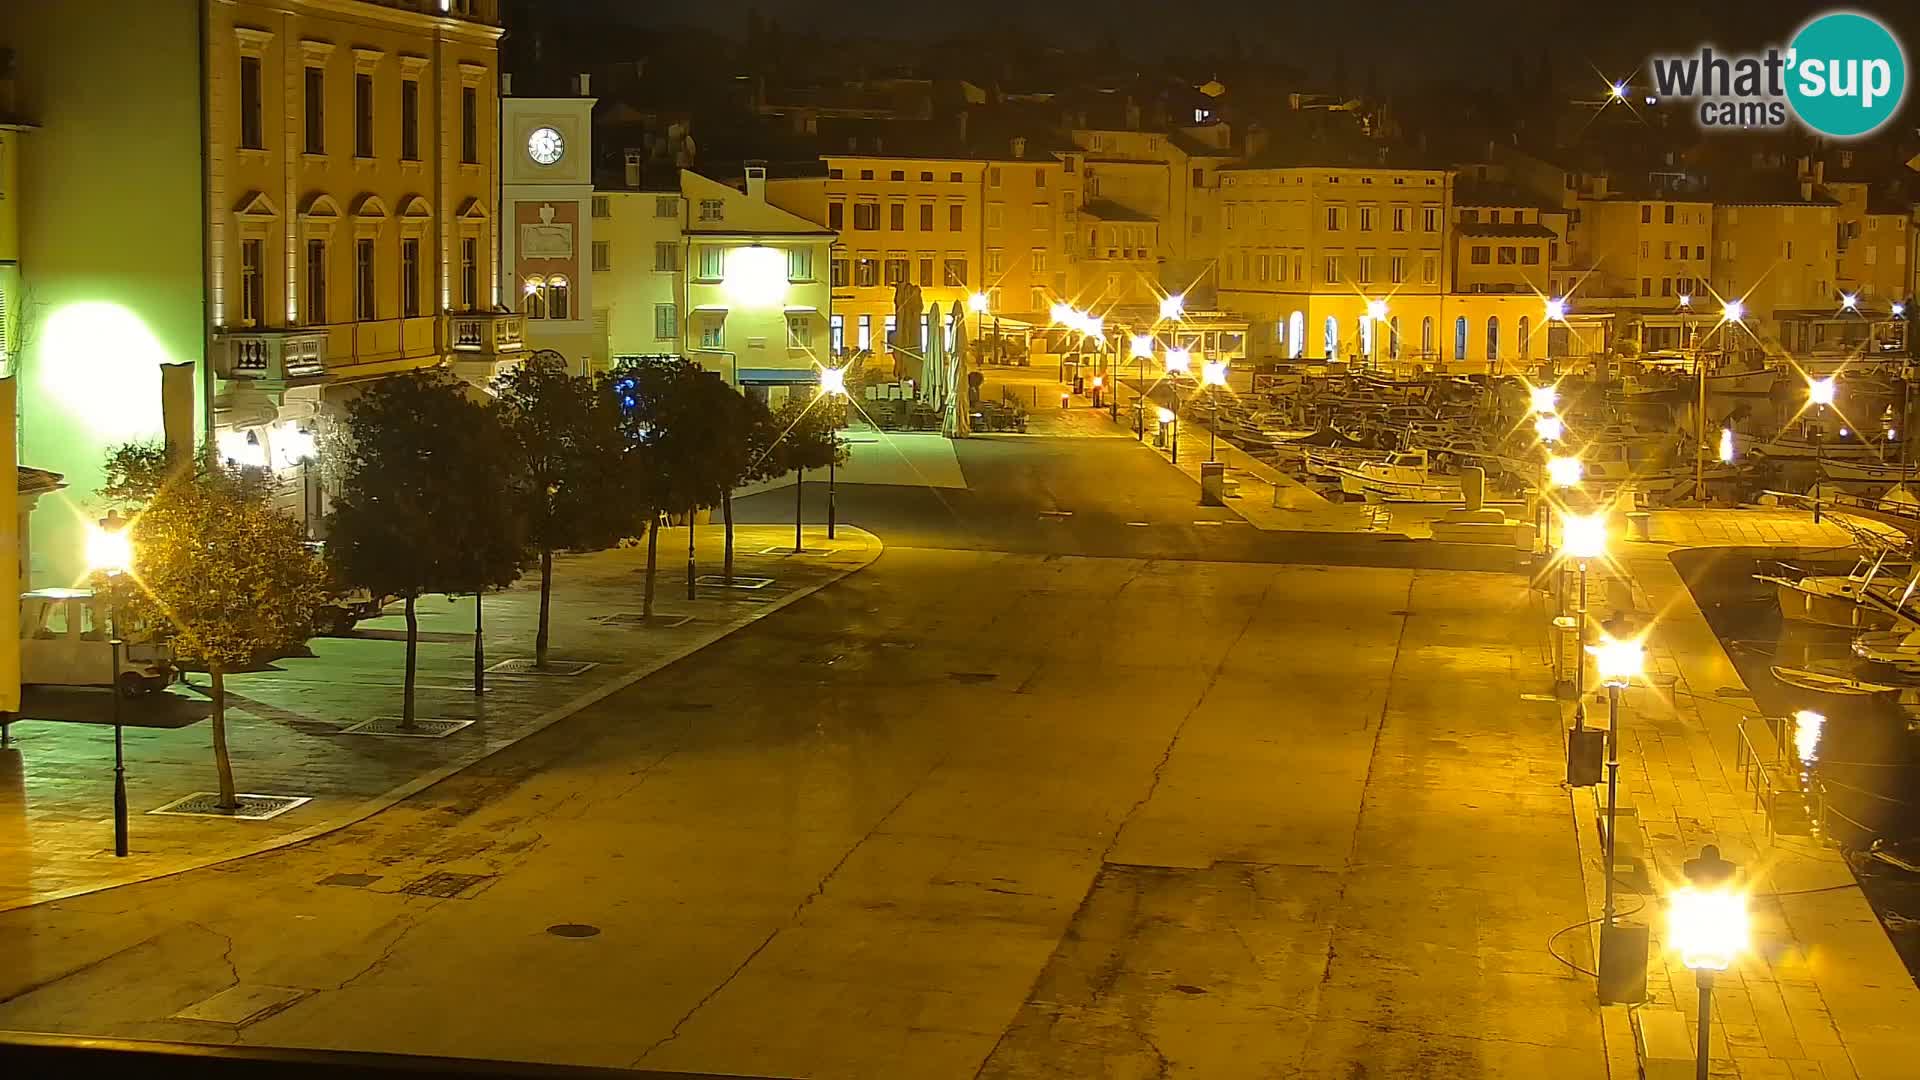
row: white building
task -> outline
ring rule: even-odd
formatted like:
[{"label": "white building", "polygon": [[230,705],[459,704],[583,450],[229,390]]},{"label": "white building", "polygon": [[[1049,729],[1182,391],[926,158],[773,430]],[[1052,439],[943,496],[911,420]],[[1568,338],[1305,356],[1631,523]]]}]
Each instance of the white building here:
[{"label": "white building", "polygon": [[686,215],[677,174],[669,182],[646,185],[638,155],[626,165],[623,187],[601,187],[591,198],[595,240],[592,247],[594,296],[603,309],[604,332],[595,358],[604,364],[623,357],[685,354],[686,346],[682,313],[685,309],[682,269],[687,265],[682,223]]}]

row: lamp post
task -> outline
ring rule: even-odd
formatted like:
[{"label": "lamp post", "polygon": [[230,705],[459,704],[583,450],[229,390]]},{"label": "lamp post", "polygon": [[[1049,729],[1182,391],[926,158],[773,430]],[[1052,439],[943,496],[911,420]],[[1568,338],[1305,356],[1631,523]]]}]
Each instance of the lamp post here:
[{"label": "lamp post", "polygon": [[[1615,917],[1615,894],[1614,871],[1616,849],[1618,753],[1619,709],[1621,691],[1643,672],[1644,650],[1639,640],[1616,640],[1609,635],[1588,650],[1593,655],[1599,676],[1608,690],[1609,706],[1609,724],[1607,736],[1607,756],[1608,784],[1605,855],[1604,926],[1612,928]],[[1608,939],[1603,935],[1603,946]]]},{"label": "lamp post", "polygon": [[1704,845],[1700,857],[1685,861],[1682,871],[1689,882],[1669,897],[1669,934],[1685,966],[1694,971],[1699,994],[1696,1080],[1708,1080],[1710,1060],[1711,1001],[1715,974],[1728,968],[1733,960],[1748,945],[1749,921],[1745,896],[1732,883],[1736,865],[1722,858],[1716,845]]},{"label": "lamp post", "polygon": [[1173,455],[1172,459],[1177,465],[1177,441],[1178,435],[1177,426],[1178,416],[1177,412],[1162,407],[1157,410],[1157,418],[1163,430],[1168,432]]},{"label": "lamp post", "polygon": [[1208,393],[1210,409],[1209,436],[1209,461],[1215,461],[1218,393],[1226,384],[1226,362],[1211,359],[1203,364],[1202,377]]},{"label": "lamp post", "polygon": [[[116,857],[127,857],[129,848],[128,805],[125,782],[121,673],[122,643],[119,638],[117,624],[117,601],[110,598],[108,631],[111,669],[109,685],[112,702],[112,720],[114,731],[114,832]],[[127,531],[128,523],[115,512],[109,512],[88,535],[86,555],[92,569],[106,574],[110,583],[132,567],[131,538]]]},{"label": "lamp post", "polygon": [[1191,354],[1187,348],[1173,347],[1166,350],[1164,360],[1164,368],[1173,401],[1173,411],[1175,418],[1171,447],[1172,451],[1172,462],[1177,464],[1178,460],[1177,418],[1180,406],[1179,385],[1173,376],[1189,374],[1191,369]]},{"label": "lamp post", "polygon": [[1370,322],[1369,343],[1369,366],[1375,370],[1379,368],[1380,339],[1382,328],[1387,317],[1388,307],[1385,299],[1371,299],[1366,304],[1367,315]]},{"label": "lamp post", "polygon": [[1816,408],[1816,422],[1813,433],[1816,455],[1816,472],[1814,488],[1813,518],[1816,525],[1821,521],[1821,497],[1823,493],[1824,453],[1824,420],[1826,408],[1833,403],[1835,395],[1834,378],[1809,379],[1808,390],[1809,403]]},{"label": "lamp post", "polygon": [[[830,540],[835,538],[836,522],[836,474],[838,416],[830,412],[828,417],[829,425],[829,490],[827,522],[827,536]],[[822,397],[826,398],[829,409],[838,409],[838,400],[846,397],[845,368],[822,367],[819,378],[819,386]],[[692,554],[690,546],[689,558],[691,563]]]},{"label": "lamp post", "polygon": [[[1135,362],[1141,385],[1144,391],[1144,376],[1145,364],[1154,355],[1155,339],[1151,334],[1130,334],[1129,339],[1129,358]],[[1115,420],[1117,423],[1118,384],[1115,385]]]},{"label": "lamp post", "polygon": [[1589,560],[1605,558],[1607,545],[1606,522],[1603,514],[1588,515],[1564,515],[1562,520],[1563,530],[1562,547],[1563,557],[1575,560],[1579,575],[1579,604],[1576,614],[1579,652],[1575,684],[1579,710],[1584,711],[1584,691],[1586,628],[1588,611],[1587,572]]},{"label": "lamp post", "polygon": [[[1546,485],[1549,491],[1574,488],[1580,484],[1583,477],[1583,467],[1579,458],[1554,454],[1549,450],[1545,465]],[[1542,516],[1545,526],[1542,539],[1544,550],[1551,550],[1550,526],[1552,518],[1546,507],[1542,507]]]}]

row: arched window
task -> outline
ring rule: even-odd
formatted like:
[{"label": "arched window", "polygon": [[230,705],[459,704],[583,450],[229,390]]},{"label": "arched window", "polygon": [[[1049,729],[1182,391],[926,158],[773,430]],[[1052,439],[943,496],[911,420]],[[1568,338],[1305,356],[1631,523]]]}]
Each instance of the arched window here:
[{"label": "arched window", "polygon": [[1523,361],[1529,358],[1530,340],[1530,321],[1528,316],[1521,316],[1518,321],[1517,330],[1517,349],[1518,355]]},{"label": "arched window", "polygon": [[1454,359],[1461,362],[1465,359],[1467,351],[1468,329],[1467,319],[1463,316],[1456,317],[1454,332]]},{"label": "arched window", "polygon": [[1490,361],[1497,360],[1499,356],[1499,321],[1497,316],[1489,316],[1486,325],[1486,358]]},{"label": "arched window", "polygon": [[1435,355],[1434,330],[1434,321],[1431,316],[1427,316],[1422,319],[1421,334],[1421,343],[1420,348],[1422,356],[1431,358]]},{"label": "arched window", "polygon": [[546,291],[544,282],[537,278],[529,278],[525,284],[525,313],[529,319],[546,319]]},{"label": "arched window", "polygon": [[1325,320],[1324,327],[1324,356],[1328,359],[1338,358],[1339,353],[1339,334],[1337,320],[1334,316],[1328,315]]},{"label": "arched window", "polygon": [[570,319],[570,287],[568,278],[561,275],[554,275],[547,279],[547,318],[557,320]]},{"label": "arched window", "polygon": [[1390,358],[1398,360],[1400,353],[1400,320],[1398,316],[1393,316],[1390,321],[1389,328],[1388,350]]},{"label": "arched window", "polygon": [[1371,319],[1363,315],[1356,320],[1356,339],[1360,356],[1363,360],[1373,358],[1373,324]]},{"label": "arched window", "polygon": [[1292,312],[1288,320],[1289,330],[1288,336],[1291,344],[1291,356],[1296,359],[1304,356],[1306,342],[1304,332],[1304,314],[1297,310]]}]

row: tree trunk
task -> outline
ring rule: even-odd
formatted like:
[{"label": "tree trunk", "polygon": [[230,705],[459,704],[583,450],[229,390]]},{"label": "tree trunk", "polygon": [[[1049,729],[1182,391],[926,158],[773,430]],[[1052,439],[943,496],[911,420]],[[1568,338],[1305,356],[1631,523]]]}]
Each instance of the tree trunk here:
[{"label": "tree trunk", "polygon": [[474,693],[479,694],[484,693],[485,656],[483,620],[483,592],[475,592],[476,606],[474,629]]},{"label": "tree trunk", "polygon": [[407,632],[403,686],[403,707],[401,729],[410,731],[415,725],[415,711],[414,707],[417,652],[417,632],[416,597],[410,593],[405,599],[405,613]]},{"label": "tree trunk", "polygon": [[689,601],[697,599],[695,545],[695,518],[698,510],[690,508],[687,515],[688,540],[686,578],[686,596]]},{"label": "tree trunk", "polygon": [[536,667],[545,669],[547,661],[549,642],[550,604],[552,577],[552,551],[550,547],[543,547],[541,553],[541,580],[538,622],[536,637]]},{"label": "tree trunk", "polygon": [[656,513],[651,519],[648,526],[648,542],[643,604],[643,618],[651,620],[655,590],[657,555],[657,536],[659,517]]},{"label": "tree trunk", "polygon": [[232,811],[239,808],[226,737],[223,671],[218,663],[209,661],[208,668],[211,685],[212,717],[212,738],[215,761],[218,776],[219,808]]},{"label": "tree trunk", "polygon": [[804,468],[798,468],[796,472],[796,505],[795,528],[795,553],[797,554],[803,550],[802,529],[804,477]]},{"label": "tree trunk", "polygon": [[731,587],[733,583],[734,538],[734,524],[732,506],[732,489],[729,485],[723,493],[723,513],[725,530],[724,543],[723,578],[726,586]]}]

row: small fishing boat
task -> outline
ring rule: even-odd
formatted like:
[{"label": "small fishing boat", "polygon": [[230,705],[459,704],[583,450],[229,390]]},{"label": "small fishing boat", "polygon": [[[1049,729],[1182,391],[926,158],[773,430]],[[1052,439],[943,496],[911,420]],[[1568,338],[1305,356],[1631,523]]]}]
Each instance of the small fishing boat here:
[{"label": "small fishing boat", "polygon": [[1839,696],[1875,696],[1896,695],[1901,692],[1901,687],[1803,668],[1772,666],[1771,673],[1780,683],[1800,689]]},{"label": "small fishing boat", "polygon": [[[1377,450],[1341,448],[1315,448],[1306,450],[1302,458],[1306,472],[1310,475],[1330,479],[1336,478],[1339,469],[1353,467],[1372,462],[1383,461],[1390,456],[1390,452]],[[1283,454],[1286,448],[1284,444],[1279,449]]]},{"label": "small fishing boat", "polygon": [[1894,462],[1827,460],[1823,458],[1820,462],[1820,470],[1827,479],[1839,482],[1851,482],[1897,484],[1920,477],[1920,464]]},{"label": "small fishing boat", "polygon": [[[1903,564],[1892,564],[1882,555],[1873,559],[1861,558],[1847,575],[1806,574],[1795,572],[1777,575],[1755,574],[1755,580],[1774,585],[1783,618],[1825,626],[1857,630],[1886,630],[1893,626],[1894,618],[1886,608],[1896,608],[1903,597],[1897,583],[1911,576],[1911,569]],[[1863,600],[1880,601],[1870,606],[1863,605]],[[1876,579],[1887,584],[1875,586]]]},{"label": "small fishing boat", "polygon": [[1903,674],[1920,676],[1920,631],[1908,630],[1882,630],[1861,634],[1852,641],[1852,652],[1861,659],[1888,667]]},{"label": "small fishing boat", "polygon": [[1434,477],[1431,473],[1426,450],[1416,449],[1392,453],[1385,461],[1360,463],[1355,466],[1334,466],[1331,471],[1338,477],[1343,494],[1363,496],[1369,502],[1452,503],[1463,499],[1459,478]]}]

